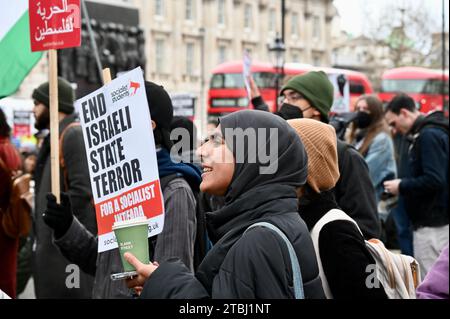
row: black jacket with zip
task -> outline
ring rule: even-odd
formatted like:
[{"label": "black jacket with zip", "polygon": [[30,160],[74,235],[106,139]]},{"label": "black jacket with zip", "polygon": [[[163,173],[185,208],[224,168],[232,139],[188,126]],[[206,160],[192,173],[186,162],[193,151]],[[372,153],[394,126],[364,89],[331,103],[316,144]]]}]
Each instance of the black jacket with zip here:
[{"label": "black jacket with zip", "polygon": [[141,298],[174,298],[179,299],[212,298],[294,298],[293,277],[289,255],[285,242],[274,231],[261,227],[256,227],[243,234],[248,227],[257,222],[265,221],[277,226],[288,238],[293,246],[299,261],[306,298],[325,298],[318,274],[318,268],[313,246],[307,227],[297,212],[297,204],[295,188],[283,185],[266,185],[250,190],[231,204],[216,212],[206,214],[211,238],[215,244],[199,267],[194,277],[179,260],[163,262],[148,279],[141,294]]}]

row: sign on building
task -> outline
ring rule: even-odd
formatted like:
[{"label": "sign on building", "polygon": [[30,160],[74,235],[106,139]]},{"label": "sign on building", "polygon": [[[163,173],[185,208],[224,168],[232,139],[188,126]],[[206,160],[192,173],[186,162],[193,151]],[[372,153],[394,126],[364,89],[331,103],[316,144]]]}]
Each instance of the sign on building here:
[{"label": "sign on building", "polygon": [[176,93],[178,94],[173,94],[170,96],[172,101],[174,116],[182,116],[187,117],[191,119],[193,118],[195,114],[194,109],[195,111],[195,103],[196,99],[195,95],[188,93]]}]

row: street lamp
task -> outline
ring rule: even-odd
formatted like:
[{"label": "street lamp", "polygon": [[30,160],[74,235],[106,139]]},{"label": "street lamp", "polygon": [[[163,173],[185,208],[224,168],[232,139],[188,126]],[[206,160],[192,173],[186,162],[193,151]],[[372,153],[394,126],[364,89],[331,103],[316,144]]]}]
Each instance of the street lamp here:
[{"label": "street lamp", "polygon": [[284,77],[284,62],[285,46],[283,41],[281,37],[280,37],[278,33],[273,43],[268,46],[268,49],[271,56],[272,63],[274,66],[276,71],[275,84],[275,101],[274,103],[276,107],[276,112],[278,109],[278,93],[280,85],[280,78],[283,79]]}]

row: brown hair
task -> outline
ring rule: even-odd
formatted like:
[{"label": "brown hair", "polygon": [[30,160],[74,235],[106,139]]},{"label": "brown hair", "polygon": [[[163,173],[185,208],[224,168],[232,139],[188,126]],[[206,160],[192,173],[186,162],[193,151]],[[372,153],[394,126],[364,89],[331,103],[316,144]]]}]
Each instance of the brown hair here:
[{"label": "brown hair", "polygon": [[[355,111],[357,111],[356,106],[360,100],[365,100],[372,118],[372,121],[370,125],[367,129],[367,132],[364,140],[359,150],[362,155],[365,156],[374,138],[378,133],[383,132],[387,133],[389,135],[391,134],[388,126],[384,116],[383,106],[381,100],[377,96],[373,95],[363,95],[358,98],[355,104]],[[358,129],[354,123],[352,123],[350,132],[348,140],[349,144],[355,142],[357,129]]]}]

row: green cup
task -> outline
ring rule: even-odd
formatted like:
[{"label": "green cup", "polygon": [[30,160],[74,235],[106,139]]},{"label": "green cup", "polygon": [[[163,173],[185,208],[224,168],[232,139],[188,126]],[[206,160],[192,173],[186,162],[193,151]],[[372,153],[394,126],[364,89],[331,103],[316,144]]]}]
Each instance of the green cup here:
[{"label": "green cup", "polygon": [[112,228],[116,237],[123,266],[125,272],[135,271],[136,269],[124,259],[124,252],[131,252],[138,260],[145,264],[149,264],[148,230],[148,220],[145,218],[137,218],[131,220],[120,222],[115,222]]}]

